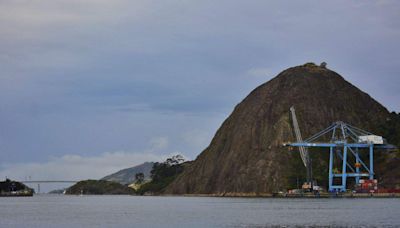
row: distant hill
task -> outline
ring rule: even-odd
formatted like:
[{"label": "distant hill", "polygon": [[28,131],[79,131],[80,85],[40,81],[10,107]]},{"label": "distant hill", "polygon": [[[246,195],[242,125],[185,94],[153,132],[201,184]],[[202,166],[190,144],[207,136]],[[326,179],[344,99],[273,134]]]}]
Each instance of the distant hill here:
[{"label": "distant hill", "polygon": [[48,194],[63,194],[64,192],[65,190],[66,192],[66,188],[62,188],[64,189],[59,189],[53,190],[48,192]]},{"label": "distant hill", "polygon": [[81,194],[88,195],[118,195],[131,194],[135,194],[135,191],[133,189],[119,183],[114,182],[110,181],[100,180],[84,180],[86,181],[81,181],[72,186],[67,189],[65,194],[73,194],[77,195]]},{"label": "distant hill", "polygon": [[124,185],[129,184],[135,182],[135,175],[138,173],[143,173],[145,177],[145,179],[150,179],[150,173],[152,169],[154,163],[152,162],[145,162],[145,163],[129,168],[121,170],[117,172],[107,176],[106,176],[100,179],[102,180],[111,181],[117,182]]}]

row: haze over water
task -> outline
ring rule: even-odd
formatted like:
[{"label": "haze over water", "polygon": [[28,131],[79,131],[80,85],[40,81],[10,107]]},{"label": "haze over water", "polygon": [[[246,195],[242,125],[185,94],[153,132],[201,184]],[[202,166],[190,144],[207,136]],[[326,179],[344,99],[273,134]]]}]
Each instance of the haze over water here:
[{"label": "haze over water", "polygon": [[400,227],[400,199],[287,199],[253,198],[224,198],[202,197],[151,197],[129,196],[75,196],[53,195],[44,195],[25,198],[0,198],[0,227],[193,227],[305,227],[325,226],[334,227]]}]

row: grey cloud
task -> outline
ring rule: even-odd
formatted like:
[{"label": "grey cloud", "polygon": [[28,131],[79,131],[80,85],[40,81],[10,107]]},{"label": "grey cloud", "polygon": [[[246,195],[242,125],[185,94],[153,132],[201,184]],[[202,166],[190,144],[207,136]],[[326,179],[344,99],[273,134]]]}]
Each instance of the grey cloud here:
[{"label": "grey cloud", "polygon": [[[105,151],[128,150],[143,150],[150,139],[156,136],[167,136],[169,149],[179,151],[193,158],[205,147],[223,120],[250,91],[288,67],[311,61],[328,63],[328,67],[337,71],[349,81],[373,96],[391,110],[400,111],[398,83],[400,85],[398,57],[400,34],[399,14],[400,4],[396,1],[338,1],[332,2],[310,1],[131,1],[46,1],[37,2],[25,1],[1,1],[0,6],[0,112],[0,154],[6,162],[29,161],[44,162],[51,156],[75,153],[80,155],[95,156]],[[155,154],[167,152],[161,148]]]}]

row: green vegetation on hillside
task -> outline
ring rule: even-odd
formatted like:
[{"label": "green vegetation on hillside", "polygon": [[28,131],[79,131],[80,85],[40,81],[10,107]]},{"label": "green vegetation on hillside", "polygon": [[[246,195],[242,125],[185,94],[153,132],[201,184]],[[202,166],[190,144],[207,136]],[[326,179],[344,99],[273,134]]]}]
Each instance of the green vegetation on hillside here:
[{"label": "green vegetation on hillside", "polygon": [[66,194],[75,194],[102,195],[106,195],[131,194],[135,194],[135,191],[133,189],[119,183],[115,182],[108,181],[102,180],[84,180],[86,181],[81,181],[70,187],[66,190]]},{"label": "green vegetation on hillside", "polygon": [[383,123],[379,126],[378,131],[377,133],[381,134],[388,142],[388,143],[398,146],[396,147],[400,147],[400,113],[391,112],[389,116],[384,123]]},{"label": "green vegetation on hillside", "polygon": [[156,194],[161,193],[163,189],[169,185],[183,170],[184,166],[183,160],[184,161],[183,157],[179,155],[176,155],[168,159],[164,162],[160,163],[154,163],[153,168],[151,172],[151,176],[152,180],[140,186],[141,187],[137,190],[137,194],[143,195],[144,194]]},{"label": "green vegetation on hillside", "polygon": [[34,192],[35,191],[24,184],[20,182],[9,180],[11,179],[7,179],[4,181],[0,181],[0,196],[5,195],[13,194],[26,195],[32,195]]}]

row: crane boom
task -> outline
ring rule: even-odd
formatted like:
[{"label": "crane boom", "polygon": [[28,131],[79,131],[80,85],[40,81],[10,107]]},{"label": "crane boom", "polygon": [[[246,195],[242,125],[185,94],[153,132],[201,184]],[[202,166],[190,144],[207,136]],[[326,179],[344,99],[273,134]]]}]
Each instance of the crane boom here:
[{"label": "crane boom", "polygon": [[[312,187],[312,176],[311,178],[312,173],[312,169],[310,157],[307,149],[303,146],[299,146],[299,150],[301,158],[305,167],[306,167],[307,175],[307,183],[309,183]],[[300,130],[297,119],[295,111],[295,108],[292,106],[290,109],[294,129],[297,142],[299,143],[303,142]]]},{"label": "crane boom", "polygon": [[[297,142],[301,142],[303,141],[302,138],[296,115],[295,110],[296,109],[292,106],[290,109],[292,118],[293,125]],[[300,145],[299,150],[304,166],[307,167],[308,165],[308,153],[307,149],[303,146],[301,146]]]}]

